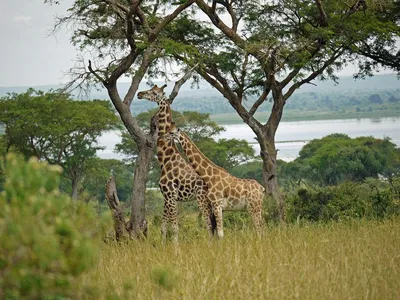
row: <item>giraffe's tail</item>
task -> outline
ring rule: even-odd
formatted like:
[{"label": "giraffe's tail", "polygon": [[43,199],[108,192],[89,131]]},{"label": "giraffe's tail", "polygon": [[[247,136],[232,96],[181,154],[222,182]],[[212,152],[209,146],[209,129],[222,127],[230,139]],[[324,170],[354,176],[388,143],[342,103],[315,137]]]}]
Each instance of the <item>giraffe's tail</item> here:
[{"label": "giraffe's tail", "polygon": [[211,216],[210,214],[211,227],[211,231],[213,236],[217,233],[217,225],[216,218],[214,212],[212,212]]}]

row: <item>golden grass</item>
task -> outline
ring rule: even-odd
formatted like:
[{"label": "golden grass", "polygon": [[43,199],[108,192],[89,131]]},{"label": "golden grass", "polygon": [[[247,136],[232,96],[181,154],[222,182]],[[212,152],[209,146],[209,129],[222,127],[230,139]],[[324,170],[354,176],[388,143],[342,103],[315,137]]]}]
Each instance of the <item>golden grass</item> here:
[{"label": "golden grass", "polygon": [[290,225],[265,229],[264,235],[260,238],[255,235],[253,230],[227,231],[224,240],[210,240],[203,231],[192,239],[181,231],[179,246],[174,245],[170,242],[163,245],[157,232],[159,228],[153,228],[152,237],[143,242],[135,242],[125,245],[104,245],[98,265],[90,272],[84,275],[81,281],[82,287],[88,285],[98,288],[98,294],[92,298],[125,299],[400,299],[400,218],[380,222],[364,221],[343,224],[339,223],[299,225]]}]

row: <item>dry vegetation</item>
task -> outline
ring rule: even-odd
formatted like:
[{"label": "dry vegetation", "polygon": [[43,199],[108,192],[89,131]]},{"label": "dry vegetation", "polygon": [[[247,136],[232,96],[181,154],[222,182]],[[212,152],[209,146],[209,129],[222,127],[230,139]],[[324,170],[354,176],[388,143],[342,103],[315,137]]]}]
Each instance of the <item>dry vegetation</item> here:
[{"label": "dry vegetation", "polygon": [[260,240],[255,236],[253,230],[228,231],[224,240],[209,240],[203,230],[199,231],[192,220],[181,225],[181,233],[179,247],[171,243],[161,244],[157,226],[153,226],[150,238],[143,242],[136,242],[125,245],[108,244],[104,246],[99,262],[90,273],[84,275],[80,285],[91,291],[89,298],[126,299],[328,299],[400,299],[400,218],[378,222],[372,221],[363,221],[340,223],[289,225],[285,227],[270,226]]}]

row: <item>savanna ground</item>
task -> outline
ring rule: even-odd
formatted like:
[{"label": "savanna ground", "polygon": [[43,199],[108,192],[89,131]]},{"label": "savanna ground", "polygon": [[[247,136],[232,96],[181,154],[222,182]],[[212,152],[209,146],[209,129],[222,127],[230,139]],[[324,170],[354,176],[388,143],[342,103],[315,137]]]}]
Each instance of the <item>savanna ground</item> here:
[{"label": "savanna ground", "polygon": [[180,241],[178,245],[168,242],[163,244],[160,237],[158,225],[150,226],[150,235],[147,240],[120,245],[110,243],[103,245],[98,263],[92,270],[81,277],[81,287],[89,292],[88,298],[101,299],[350,299],[400,299],[400,217],[377,221],[358,221],[319,223],[302,223],[283,226],[271,225],[267,226],[262,237],[258,238],[252,228],[236,229],[226,229],[224,240],[210,240],[204,230],[198,227],[194,215],[182,217],[180,227]]}]

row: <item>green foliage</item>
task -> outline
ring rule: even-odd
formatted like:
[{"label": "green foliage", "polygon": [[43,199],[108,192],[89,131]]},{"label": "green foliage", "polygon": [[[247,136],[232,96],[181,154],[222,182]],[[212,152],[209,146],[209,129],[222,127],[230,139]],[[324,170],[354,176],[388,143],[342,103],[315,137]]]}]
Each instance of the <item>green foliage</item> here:
[{"label": "green foliage", "polygon": [[345,182],[337,186],[325,187],[313,189],[307,188],[299,188],[296,193],[288,195],[287,199],[288,213],[288,220],[293,221],[300,219],[311,221],[346,220],[358,218],[376,218],[381,219],[395,214],[398,215],[400,211],[399,199],[394,190],[387,185],[379,183],[385,187],[378,187],[377,182],[373,180],[369,180],[362,184],[351,182]]},{"label": "green foliage", "polygon": [[297,159],[281,167],[281,175],[293,181],[308,180],[315,184],[326,185],[336,185],[345,181],[356,181],[360,182],[364,180],[368,177],[377,177],[381,175],[389,179],[399,174],[400,168],[400,153],[396,146],[388,139],[377,139],[370,137],[360,137],[353,139],[343,134],[333,134],[320,139],[314,139],[302,148]]},{"label": "green foliage", "polygon": [[26,157],[36,156],[41,160],[45,160],[52,164],[60,164],[64,169],[64,174],[72,183],[76,188],[84,170],[88,159],[95,156],[97,150],[102,149],[95,144],[102,132],[115,128],[119,122],[107,101],[73,101],[68,94],[50,91],[46,93],[29,89],[26,93],[12,94],[6,97],[0,98],[0,124],[5,126],[5,140],[7,149],[12,147]]},{"label": "green foliage", "polygon": [[69,197],[59,192],[61,167],[39,162],[36,158],[31,158],[27,163],[17,156],[9,154],[2,170],[6,176],[4,190],[0,195],[0,234],[1,238],[0,257],[0,267],[2,275],[0,279],[0,299],[51,299],[74,298],[78,276],[96,263],[99,236],[106,224],[103,218],[99,220],[90,207],[79,203],[74,204]]},{"label": "green foliage", "polygon": [[[262,162],[258,160],[254,160],[254,161],[249,162],[242,164],[241,164],[230,169],[231,174],[240,178],[244,178],[253,179],[257,180],[261,185],[262,181]],[[281,161],[280,160],[278,165],[280,165]]]},{"label": "green foliage", "polygon": [[101,203],[105,201],[105,184],[112,173],[116,182],[118,196],[121,201],[128,201],[132,192],[133,172],[133,166],[116,159],[110,159],[90,158],[87,162],[87,166],[82,179],[81,185],[83,192],[83,196],[86,196],[86,200],[96,199]]},{"label": "green foliage", "polygon": [[254,159],[254,149],[246,140],[230,139],[221,139],[217,141],[210,139],[204,139],[196,144],[203,153],[203,154],[216,164],[221,167],[227,170],[230,170],[235,167]]}]

